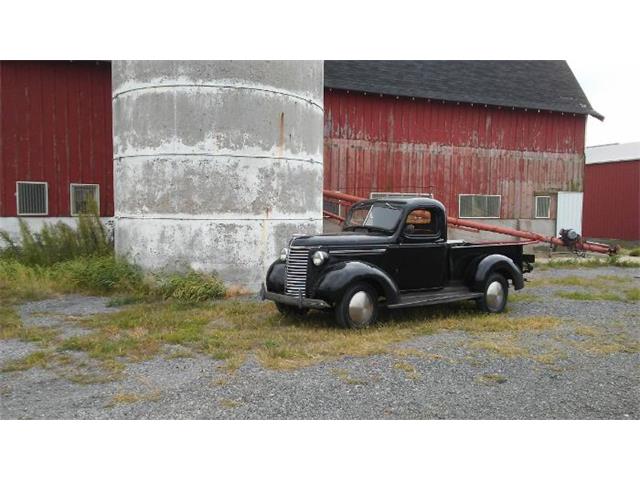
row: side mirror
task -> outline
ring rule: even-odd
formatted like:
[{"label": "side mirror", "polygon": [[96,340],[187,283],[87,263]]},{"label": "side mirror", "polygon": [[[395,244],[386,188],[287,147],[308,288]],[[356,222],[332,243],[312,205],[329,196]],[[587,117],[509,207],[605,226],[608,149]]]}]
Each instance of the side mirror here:
[{"label": "side mirror", "polygon": [[415,231],[415,225],[411,224],[406,224],[404,229],[404,233],[410,235],[414,233]]}]

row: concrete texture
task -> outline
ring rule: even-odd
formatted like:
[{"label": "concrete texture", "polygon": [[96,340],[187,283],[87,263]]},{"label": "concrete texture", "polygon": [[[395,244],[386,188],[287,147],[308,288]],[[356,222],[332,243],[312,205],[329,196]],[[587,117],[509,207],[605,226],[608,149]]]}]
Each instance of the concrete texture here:
[{"label": "concrete texture", "polygon": [[267,267],[273,261],[292,233],[314,233],[322,231],[323,65],[321,61],[114,61],[113,66],[113,114],[114,130],[116,250],[144,268],[154,270],[184,270],[189,268],[218,273],[223,280],[257,290]]}]

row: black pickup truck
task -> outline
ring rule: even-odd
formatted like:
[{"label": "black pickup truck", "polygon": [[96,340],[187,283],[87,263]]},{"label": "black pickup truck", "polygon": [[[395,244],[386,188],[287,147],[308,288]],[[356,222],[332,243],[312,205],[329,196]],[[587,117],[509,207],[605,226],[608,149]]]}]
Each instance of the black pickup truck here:
[{"label": "black pickup truck", "polygon": [[447,219],[444,206],[438,201],[426,198],[406,199],[379,199],[355,203],[348,212],[342,233],[307,236],[294,236],[279,258],[269,268],[261,292],[261,298],[274,301],[280,312],[288,315],[303,314],[309,309],[334,309],[338,325],[347,328],[363,328],[376,321],[380,307],[393,309],[474,299],[482,310],[493,313],[503,312],[507,302],[509,281],[517,291],[524,286],[523,274],[531,270],[534,259],[533,255],[524,255],[522,243],[470,243],[462,241],[447,241]]}]

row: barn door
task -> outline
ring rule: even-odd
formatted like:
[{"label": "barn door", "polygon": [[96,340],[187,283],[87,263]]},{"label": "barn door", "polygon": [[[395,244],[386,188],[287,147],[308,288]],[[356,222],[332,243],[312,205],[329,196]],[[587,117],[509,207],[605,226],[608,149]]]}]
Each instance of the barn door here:
[{"label": "barn door", "polygon": [[572,229],[582,235],[582,214],[583,192],[558,192],[557,203],[557,219],[556,230],[558,234],[561,229]]}]

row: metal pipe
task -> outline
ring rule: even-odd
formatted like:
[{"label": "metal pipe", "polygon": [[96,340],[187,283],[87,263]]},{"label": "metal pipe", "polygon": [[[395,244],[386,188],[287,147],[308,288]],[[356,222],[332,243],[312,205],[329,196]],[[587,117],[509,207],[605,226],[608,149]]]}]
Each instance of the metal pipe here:
[{"label": "metal pipe", "polygon": [[[559,238],[546,236],[532,232],[525,231],[477,222],[469,220],[452,217],[447,217],[448,224],[454,228],[467,229],[472,229],[476,231],[485,231],[512,236],[542,243],[547,243],[561,246],[565,246],[564,242]],[[583,241],[576,242],[576,248],[597,253],[612,254],[616,253],[617,247]],[[344,201],[350,203],[355,203],[366,199],[364,198],[329,190],[324,190],[323,193],[325,197]]]}]

